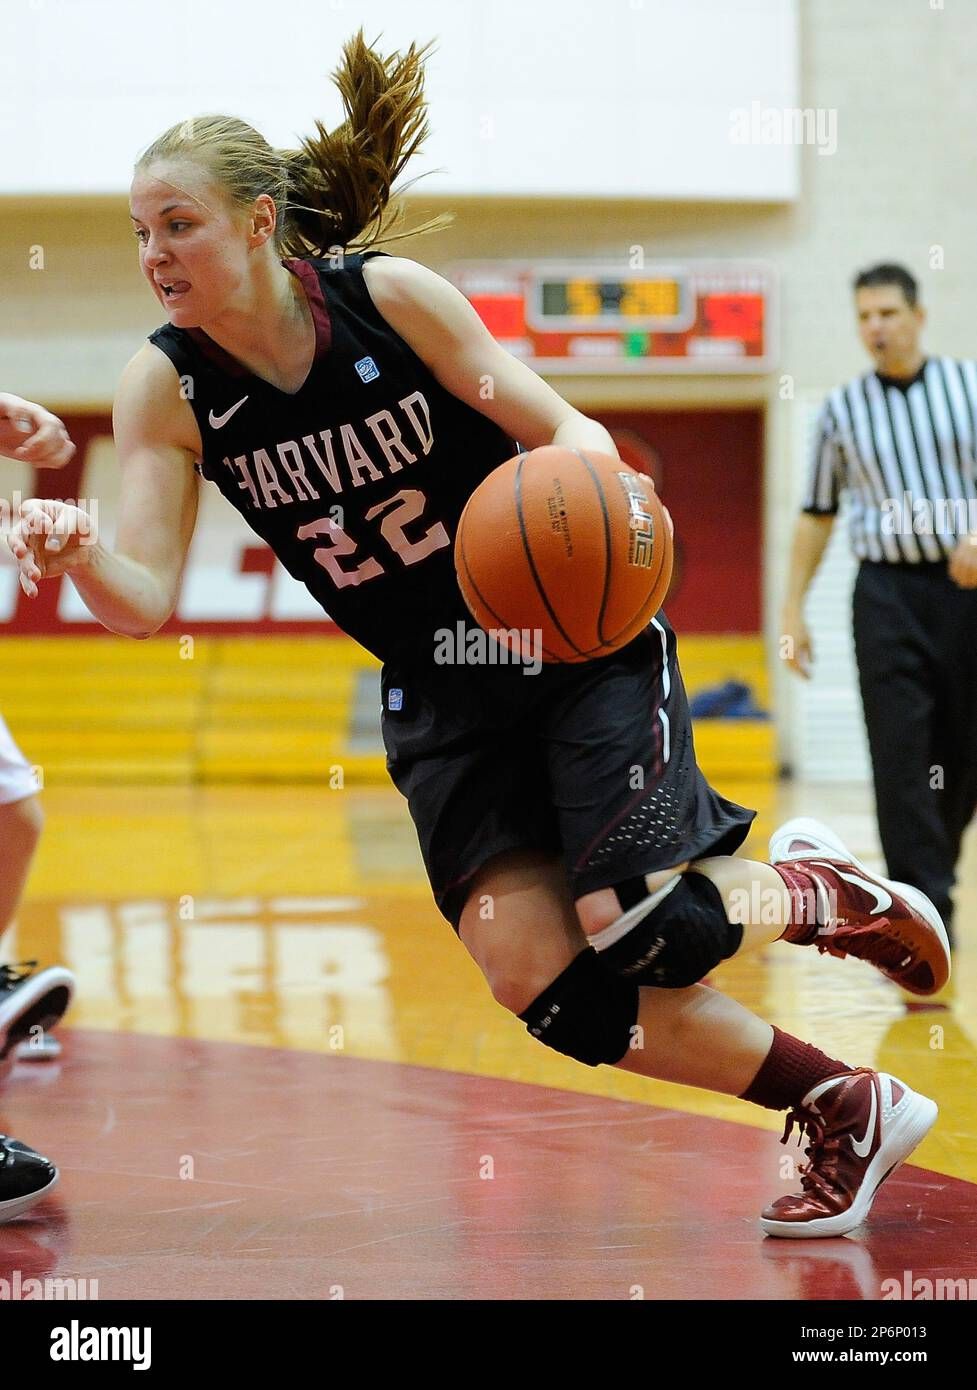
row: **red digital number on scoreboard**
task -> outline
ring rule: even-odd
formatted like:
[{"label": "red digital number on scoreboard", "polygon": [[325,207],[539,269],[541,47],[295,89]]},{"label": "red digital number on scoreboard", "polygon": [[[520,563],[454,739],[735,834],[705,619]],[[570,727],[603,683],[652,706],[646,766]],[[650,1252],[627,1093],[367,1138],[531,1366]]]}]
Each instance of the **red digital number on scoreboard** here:
[{"label": "red digital number on scoreboard", "polygon": [[735,338],[751,344],[761,342],[763,332],[764,300],[762,295],[734,293],[730,294],[709,294],[703,297],[702,314],[709,335],[718,338]]}]

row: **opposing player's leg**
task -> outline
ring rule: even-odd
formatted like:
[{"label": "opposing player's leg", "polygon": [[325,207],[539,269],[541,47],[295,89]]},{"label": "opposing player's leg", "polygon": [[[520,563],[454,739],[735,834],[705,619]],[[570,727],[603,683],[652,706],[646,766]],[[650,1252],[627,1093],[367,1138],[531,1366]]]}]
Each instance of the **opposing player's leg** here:
[{"label": "opposing player's leg", "polygon": [[[0,1080],[18,1056],[36,1059],[57,1055],[61,1047],[48,1033],[63,1015],[73,994],[74,976],[60,965],[31,973],[36,962],[32,961],[16,966],[0,965]],[[43,826],[43,819],[33,772],[0,718],[0,935],[4,932],[17,910]]]},{"label": "opposing player's leg", "polygon": [[3,801],[4,792],[0,788],[0,935],[4,932],[14,916],[27,880],[33,858],[41,836],[44,821],[39,799],[34,793]]}]

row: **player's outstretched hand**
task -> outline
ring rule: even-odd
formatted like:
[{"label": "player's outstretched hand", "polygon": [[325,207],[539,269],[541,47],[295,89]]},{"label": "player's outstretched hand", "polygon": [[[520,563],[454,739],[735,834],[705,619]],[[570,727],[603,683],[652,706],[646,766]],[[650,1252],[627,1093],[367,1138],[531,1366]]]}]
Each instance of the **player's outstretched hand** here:
[{"label": "player's outstretched hand", "polygon": [[75,448],[62,421],[41,406],[10,394],[0,392],[0,454],[38,467],[59,468],[69,463],[75,453]]},{"label": "player's outstretched hand", "polygon": [[71,504],[51,499],[28,499],[20,505],[20,519],[7,535],[7,543],[18,564],[20,584],[26,596],[36,597],[40,579],[54,577],[88,562],[95,538],[93,521],[88,513]]}]

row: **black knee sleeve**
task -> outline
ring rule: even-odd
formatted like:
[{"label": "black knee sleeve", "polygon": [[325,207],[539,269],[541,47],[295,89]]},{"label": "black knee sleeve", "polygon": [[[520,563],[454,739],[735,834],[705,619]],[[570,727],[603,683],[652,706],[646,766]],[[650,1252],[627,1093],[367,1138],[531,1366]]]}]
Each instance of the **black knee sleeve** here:
[{"label": "black knee sleeve", "polygon": [[548,1046],[589,1066],[617,1063],[627,1053],[638,1017],[639,998],[637,984],[606,969],[595,951],[588,946],[519,1017],[524,1021],[530,1034]]},{"label": "black knee sleeve", "polygon": [[[616,974],[637,984],[666,988],[683,988],[698,982],[723,960],[734,954],[741,944],[743,927],[728,920],[721,894],[713,882],[702,874],[687,871],[671,891],[612,944],[600,950],[600,933],[595,937],[601,961]],[[633,880],[614,888],[625,910],[636,906]]]}]

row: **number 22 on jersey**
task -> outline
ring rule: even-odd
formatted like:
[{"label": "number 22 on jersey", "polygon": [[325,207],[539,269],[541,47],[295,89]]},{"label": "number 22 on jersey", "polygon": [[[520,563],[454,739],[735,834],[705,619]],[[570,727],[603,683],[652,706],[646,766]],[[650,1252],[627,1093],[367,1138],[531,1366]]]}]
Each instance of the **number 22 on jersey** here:
[{"label": "number 22 on jersey", "polygon": [[[387,500],[372,507],[365,513],[364,520],[369,521],[383,515],[379,533],[405,566],[416,564],[437,550],[450,545],[450,538],[441,521],[429,527],[419,539],[412,541],[406,535],[406,526],[420,518],[426,505],[426,496],[418,489],[402,489]],[[300,540],[318,539],[329,541],[328,545],[321,544],[316,547],[313,558],[331,577],[337,588],[359,585],[385,573],[384,567],[374,556],[367,557],[353,569],[344,569],[340,559],[352,557],[357,549],[357,543],[332,518],[324,517],[297,528],[296,536]]]}]

